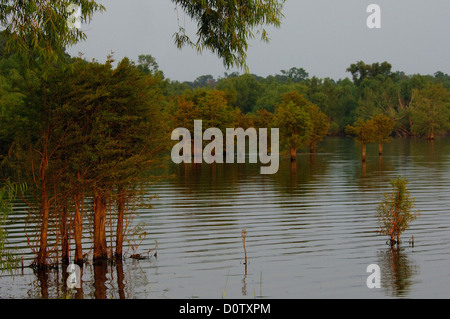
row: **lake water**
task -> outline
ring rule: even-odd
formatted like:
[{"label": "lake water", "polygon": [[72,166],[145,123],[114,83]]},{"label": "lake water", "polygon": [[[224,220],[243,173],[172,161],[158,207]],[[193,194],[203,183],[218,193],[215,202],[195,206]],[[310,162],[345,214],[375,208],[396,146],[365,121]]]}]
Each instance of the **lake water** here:
[{"label": "lake water", "polygon": [[[90,265],[84,266],[82,289],[77,290],[72,297],[93,298],[288,298],[450,298],[450,138],[437,139],[433,142],[416,139],[397,139],[385,146],[384,156],[379,158],[376,145],[369,146],[367,163],[363,165],[360,160],[360,148],[349,138],[327,138],[316,155],[299,154],[296,165],[284,158],[276,175],[260,175],[260,164],[182,165],[168,164],[167,173],[174,176],[150,186],[146,194],[159,196],[151,201],[153,207],[137,210],[133,223],[145,223],[147,235],[137,251],[142,252],[156,246],[157,255],[144,260],[126,259],[122,267],[108,266],[100,270]],[[407,177],[410,182],[409,189],[421,215],[402,236],[403,242],[400,249],[390,250],[385,237],[377,234],[377,206],[390,187],[389,181],[399,175]],[[0,298],[62,298],[66,283],[62,272],[51,272],[44,278],[34,275],[31,269],[25,268],[13,276],[3,273],[0,277]],[[10,243],[20,248],[26,263],[34,256],[27,249],[23,230],[25,215],[22,205],[17,205],[9,223]],[[368,289],[366,282],[368,277],[367,266],[378,264],[381,271],[381,289]],[[247,231],[245,243],[248,261],[246,265],[241,231]],[[413,248],[408,242],[412,235],[416,241]]]}]

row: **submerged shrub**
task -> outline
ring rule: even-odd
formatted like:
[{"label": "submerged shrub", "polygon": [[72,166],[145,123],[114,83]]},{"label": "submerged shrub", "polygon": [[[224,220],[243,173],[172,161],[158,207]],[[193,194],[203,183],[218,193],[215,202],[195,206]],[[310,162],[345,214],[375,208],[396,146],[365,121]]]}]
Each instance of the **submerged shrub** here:
[{"label": "submerged shrub", "polygon": [[415,204],[414,205],[415,200],[411,197],[407,188],[408,180],[405,178],[399,177],[391,181],[392,191],[384,194],[384,200],[378,205],[378,220],[380,228],[379,233],[389,236],[390,244],[393,245],[400,242],[400,236],[409,226],[409,224],[417,218],[418,212],[413,211]]}]

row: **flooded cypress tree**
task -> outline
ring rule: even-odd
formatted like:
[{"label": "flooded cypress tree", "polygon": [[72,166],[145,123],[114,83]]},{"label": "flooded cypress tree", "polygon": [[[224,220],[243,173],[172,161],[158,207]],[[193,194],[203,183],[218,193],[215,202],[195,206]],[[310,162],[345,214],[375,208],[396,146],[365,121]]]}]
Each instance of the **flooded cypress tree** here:
[{"label": "flooded cypress tree", "polygon": [[309,144],[311,134],[313,129],[313,124],[307,108],[312,104],[300,94],[296,92],[288,92],[282,96],[282,103],[276,107],[274,115],[274,127],[279,127],[281,139],[284,148],[289,151],[291,161],[296,161],[298,149]]},{"label": "flooded cypress tree", "polygon": [[363,119],[358,119],[353,126],[349,125],[346,128],[346,133],[354,136],[356,142],[361,145],[362,152],[361,161],[364,162],[366,161],[366,148],[368,144],[375,142],[375,138],[376,134],[375,131],[375,127],[372,121],[368,120],[364,121]]}]

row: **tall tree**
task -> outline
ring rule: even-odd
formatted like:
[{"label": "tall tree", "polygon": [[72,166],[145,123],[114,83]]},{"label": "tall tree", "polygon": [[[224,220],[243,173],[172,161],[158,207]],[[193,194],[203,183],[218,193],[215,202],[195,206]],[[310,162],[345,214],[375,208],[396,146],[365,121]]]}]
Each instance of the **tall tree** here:
[{"label": "tall tree", "polygon": [[193,87],[195,88],[202,87],[207,87],[214,88],[216,84],[216,82],[213,76],[211,75],[204,75],[197,77],[193,83]]},{"label": "tall tree", "polygon": [[148,54],[142,54],[138,56],[137,67],[140,70],[145,74],[149,74],[150,73],[155,76],[159,75],[163,78],[164,78],[164,74],[159,68],[159,66],[155,59],[152,55]]},{"label": "tall tree", "polygon": [[310,116],[312,127],[311,132],[309,138],[309,147],[310,153],[314,153],[318,143],[328,134],[329,130],[330,122],[328,118],[319,108],[319,107],[313,104],[310,104],[307,109]]},{"label": "tall tree", "polygon": [[232,127],[234,120],[233,113],[233,109],[228,103],[226,97],[226,93],[222,91],[218,90],[206,90],[205,94],[201,94],[196,100],[199,110],[201,118],[205,127],[213,127],[220,128],[223,132],[227,128]]},{"label": "tall tree", "polygon": [[435,139],[436,134],[444,132],[449,128],[450,116],[450,94],[448,90],[444,88],[440,82],[436,84],[428,85],[421,89],[414,91],[414,99],[411,112],[412,127],[411,128],[413,134],[424,136],[428,139],[431,140]]},{"label": "tall tree", "polygon": [[243,113],[248,113],[254,111],[254,108],[257,107],[257,102],[262,92],[262,86],[255,76],[251,74],[244,74],[237,77],[231,77],[220,80],[217,86],[219,90],[230,92],[235,92],[235,95],[233,99],[233,106],[240,108]]},{"label": "tall tree", "polygon": [[371,78],[375,78],[378,76],[387,77],[392,76],[392,71],[391,73],[392,65],[387,62],[367,64],[362,61],[358,61],[357,63],[351,65],[347,68],[347,72],[351,72],[353,80],[356,85],[359,85],[365,79]]},{"label": "tall tree", "polygon": [[309,141],[313,126],[312,124],[310,115],[308,111],[309,102],[301,95],[295,92],[291,92],[284,95],[282,99],[282,103],[276,107],[274,118],[274,126],[280,128],[280,135],[285,147],[289,148],[291,161],[295,161],[297,156],[297,149],[306,145]]},{"label": "tall tree", "polygon": [[281,75],[276,75],[277,78],[283,81],[301,82],[306,80],[309,76],[308,72],[303,68],[302,68],[293,67],[288,70],[281,70]]},{"label": "tall tree", "polygon": [[366,146],[371,143],[375,142],[376,135],[375,126],[373,125],[373,121],[359,119],[355,122],[354,126],[348,125],[346,129],[347,134],[353,135],[356,141],[361,145],[362,151],[362,155],[361,159],[364,163],[366,160]]},{"label": "tall tree", "polygon": [[391,134],[392,134],[395,124],[393,120],[387,116],[383,114],[379,114],[371,118],[371,120],[375,129],[375,139],[378,144],[379,151],[379,155],[383,155],[383,144],[391,142],[392,140]]}]

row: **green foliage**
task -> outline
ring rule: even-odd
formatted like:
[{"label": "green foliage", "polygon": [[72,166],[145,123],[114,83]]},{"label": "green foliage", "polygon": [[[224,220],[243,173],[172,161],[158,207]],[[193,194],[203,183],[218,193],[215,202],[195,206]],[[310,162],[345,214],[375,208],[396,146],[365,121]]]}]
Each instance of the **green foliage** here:
[{"label": "green foliage", "polygon": [[231,102],[233,107],[238,107],[243,113],[247,113],[252,112],[257,105],[258,100],[261,95],[262,91],[262,84],[258,80],[256,76],[249,74],[244,74],[244,75],[222,79],[217,83],[217,89],[229,92],[233,92],[232,94],[233,98]]},{"label": "green foliage", "polygon": [[403,232],[408,229],[410,223],[416,219],[418,215],[418,212],[413,211],[414,207],[414,199],[410,197],[410,193],[407,188],[408,180],[405,178],[399,177],[396,179],[391,181],[392,191],[384,194],[384,200],[378,205],[378,213],[379,231],[381,234],[389,236],[391,244],[395,244],[395,240],[399,244],[400,237]]},{"label": "green foliage", "polygon": [[356,112],[356,116],[367,119],[381,113],[385,113],[396,109],[398,105],[399,92],[398,91],[398,85],[389,77],[377,76],[376,78],[370,79],[364,79],[358,88],[359,92],[359,104]]},{"label": "green foliage", "polygon": [[283,81],[301,82],[306,80],[309,76],[308,72],[303,68],[292,67],[291,69],[287,70],[281,70],[281,75],[276,75],[276,77],[279,81]]},{"label": "green foliage", "polygon": [[272,125],[274,121],[274,114],[270,112],[265,109],[263,109],[256,111],[256,113],[253,122],[254,120],[254,126],[257,128],[270,128]]},{"label": "green foliage", "polygon": [[[260,26],[267,25],[265,24],[280,27],[280,21],[283,16],[281,12],[285,0],[251,0],[247,1],[229,0],[214,0],[202,1],[180,0],[172,0],[176,5],[181,7],[186,14],[198,24],[197,33],[198,39],[194,42],[186,33],[185,29],[180,26],[178,31],[174,36],[176,45],[180,48],[186,45],[196,48],[198,52],[208,49],[223,59],[224,65],[228,68],[232,66],[242,67],[247,69],[246,58],[246,51],[248,47],[248,40],[253,39],[258,33],[262,41],[269,41],[268,35],[265,29]],[[255,33],[254,28],[259,28]]]},{"label": "green foliage", "polygon": [[229,105],[227,101],[225,92],[218,90],[209,90],[197,97],[197,102],[200,113],[200,118],[203,119],[203,125],[208,128],[209,127],[214,127],[219,128],[224,131],[227,128],[232,126],[234,120],[233,115],[233,108]]},{"label": "green foliage", "polygon": [[445,133],[450,127],[450,92],[440,83],[428,85],[420,89],[413,90],[414,98],[412,103],[411,118],[413,124],[411,128],[412,133],[420,136],[424,136],[430,140],[434,139],[436,134],[444,132]]},{"label": "green foliage", "polygon": [[314,152],[317,145],[329,132],[330,122],[328,118],[324,113],[320,111],[319,107],[313,104],[308,106],[308,113],[309,113],[312,125],[312,129],[309,138],[310,153]]},{"label": "green foliage", "polygon": [[379,155],[382,155],[383,151],[383,144],[392,141],[391,135],[394,127],[394,121],[387,116],[383,114],[379,114],[374,116],[367,120],[364,120],[360,118],[355,122],[354,126],[348,125],[346,128],[346,133],[354,136],[356,141],[362,146],[362,160],[365,161],[366,151],[366,145],[373,143],[378,143],[379,147]]},{"label": "green foliage", "polygon": [[173,110],[171,116],[173,128],[183,127],[193,131],[193,126],[194,120],[203,120],[203,127],[216,127],[224,130],[227,128],[232,127],[234,120],[234,109],[228,102],[226,92],[221,90],[204,88],[200,88],[190,91],[188,91],[177,99],[176,106]]},{"label": "green foliage", "polygon": [[[181,8],[187,16],[197,23],[197,41],[193,41],[186,33],[184,28],[180,26],[178,31],[174,35],[175,42],[178,48],[188,45],[196,48],[198,52],[207,49],[218,55],[222,59],[226,68],[234,65],[248,69],[246,62],[246,51],[248,47],[248,41],[259,35],[262,41],[269,41],[267,31],[262,27],[266,25],[279,27],[283,16],[281,12],[285,0],[244,1],[236,1],[214,0],[206,1],[172,0],[176,6]],[[92,0],[48,1],[30,1],[0,0],[0,24],[10,36],[8,47],[12,48],[27,59],[34,55],[40,57],[47,62],[56,62],[65,48],[86,38],[86,34],[81,29],[73,28],[67,23],[73,12],[73,6],[79,6],[81,10],[81,22],[89,22],[95,12],[105,10],[104,6]],[[146,71],[145,61],[143,68]]]},{"label": "green foliage", "polygon": [[371,120],[375,128],[375,139],[379,144],[388,143],[392,141],[392,139],[391,135],[393,131],[394,127],[394,123],[395,124],[393,120],[387,116],[383,114],[379,114],[371,118]]},{"label": "green foliage", "polygon": [[106,64],[88,63],[82,60],[75,60],[73,74],[63,74],[55,79],[55,92],[54,129],[55,139],[59,140],[59,147],[56,153],[57,157],[56,161],[68,166],[66,170],[74,175],[79,172],[98,186],[109,188],[113,185],[117,186],[137,182],[144,171],[149,169],[149,162],[154,161],[167,145],[164,140],[168,135],[168,128],[162,114],[160,101],[162,97],[158,87],[159,77],[143,73],[126,58],[119,62],[117,67],[113,69],[109,60]]},{"label": "green foliage", "polygon": [[378,76],[387,77],[392,75],[391,70],[392,66],[387,62],[378,63],[367,64],[362,61],[358,61],[357,63],[351,64],[349,68],[347,68],[347,72],[351,72],[353,80],[356,85],[359,85],[365,79],[372,79]]},{"label": "green foliage", "polygon": [[336,93],[337,97],[336,102],[328,106],[330,119],[333,122],[337,124],[338,130],[339,133],[343,133],[346,126],[353,123],[355,119],[355,111],[358,105],[358,99],[355,86],[349,79],[345,79],[336,83]]},{"label": "green foliage", "polygon": [[278,127],[280,130],[280,138],[282,146],[289,149],[293,148],[297,149],[307,145],[313,128],[313,125],[311,121],[311,117],[308,111],[308,107],[310,104],[303,96],[295,92],[284,94],[281,104],[277,106],[274,115],[274,127]]},{"label": "green foliage", "polygon": [[[165,151],[169,141],[168,122],[162,111],[161,77],[146,74],[126,58],[119,62],[116,68],[112,68],[112,58],[104,64],[75,59],[67,62],[71,64],[70,70],[56,66],[46,69],[46,78],[43,82],[41,69],[22,69],[14,70],[23,81],[17,81],[23,85],[14,87],[23,94],[23,102],[16,105],[6,102],[4,107],[6,115],[15,114],[13,118],[5,117],[1,118],[14,134],[12,137],[0,130],[0,140],[9,141],[8,151],[4,157],[11,170],[17,179],[27,181],[34,199],[30,202],[32,211],[38,212],[35,217],[39,219],[44,208],[49,216],[37,223],[55,223],[56,230],[64,223],[61,212],[67,211],[69,215],[65,217],[70,219],[73,211],[75,196],[90,196],[94,190],[102,192],[106,201],[114,201],[115,190],[119,189],[127,192],[127,204],[133,202],[137,197],[134,191],[147,181],[146,172],[160,164],[163,159],[161,153]],[[6,75],[12,74],[5,71]]]},{"label": "green foliage", "polygon": [[67,21],[72,12],[69,10],[71,5],[81,6],[81,22],[89,22],[95,12],[104,10],[104,7],[95,1],[89,0],[53,1],[29,1],[1,0],[0,3],[1,8],[0,13],[0,24],[9,36],[8,47],[12,48],[23,56],[28,58],[34,55],[55,61],[61,53],[64,48],[86,38],[85,33],[77,28],[70,28]]},{"label": "green foliage", "polygon": [[204,75],[197,77],[193,83],[192,82],[192,87],[197,88],[205,87],[214,88],[216,84],[216,82],[213,76],[211,75]]},{"label": "green foliage", "polygon": [[367,145],[376,142],[376,129],[373,122],[370,120],[365,120],[359,119],[355,122],[354,126],[348,125],[346,129],[347,134],[353,135],[356,141],[362,145]]},{"label": "green foliage", "polygon": [[164,74],[160,69],[159,71],[159,66],[155,59],[152,55],[148,54],[144,55],[145,54],[142,54],[138,56],[137,68],[142,71],[146,75],[150,73],[154,76],[159,76],[164,79]]},{"label": "green foliage", "polygon": [[195,104],[194,101],[188,99],[184,96],[180,96],[176,102],[176,106],[175,110],[171,113],[170,117],[172,121],[172,126],[174,129],[179,127],[188,129],[190,132],[194,132],[194,120],[200,119],[200,111],[198,105]]}]

